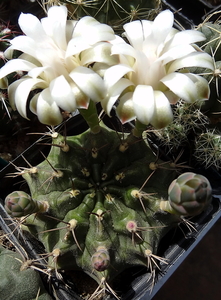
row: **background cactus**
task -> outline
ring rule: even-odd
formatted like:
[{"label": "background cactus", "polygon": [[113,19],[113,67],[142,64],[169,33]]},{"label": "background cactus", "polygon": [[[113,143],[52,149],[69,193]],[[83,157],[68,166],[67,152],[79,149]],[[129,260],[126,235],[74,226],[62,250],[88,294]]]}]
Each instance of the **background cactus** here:
[{"label": "background cactus", "polygon": [[63,4],[67,5],[71,18],[75,18],[78,19],[86,15],[90,15],[99,21],[111,25],[115,31],[122,31],[122,26],[126,23],[138,19],[147,19],[152,20],[156,15],[158,13],[161,6],[161,0],[137,0],[129,1],[119,0],[115,1],[111,0],[79,0],[81,1],[73,0],[54,0],[50,1],[44,1],[46,5],[50,6],[53,5]]},{"label": "background cactus", "polygon": [[5,249],[4,247],[0,246],[0,262],[1,270],[5,270],[0,272],[1,288],[0,287],[2,299],[27,300],[27,299],[34,300],[36,299],[41,300],[53,300],[46,291],[39,275],[36,271],[28,267],[26,269],[24,260],[21,255],[10,250]]}]

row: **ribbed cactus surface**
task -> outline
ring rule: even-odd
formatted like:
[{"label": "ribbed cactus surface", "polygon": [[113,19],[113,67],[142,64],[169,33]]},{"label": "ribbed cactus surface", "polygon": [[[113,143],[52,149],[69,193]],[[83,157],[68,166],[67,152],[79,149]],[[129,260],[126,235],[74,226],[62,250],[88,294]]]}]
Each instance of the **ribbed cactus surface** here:
[{"label": "ribbed cactus surface", "polygon": [[[170,164],[157,160],[155,156],[144,139],[137,138],[130,134],[121,134],[104,127],[96,134],[87,131],[77,136],[69,136],[65,137],[57,133],[52,133],[52,146],[49,154],[42,163],[25,171],[23,175],[29,185],[31,197],[19,192],[14,192],[15,202],[13,207],[13,193],[6,198],[6,209],[14,217],[24,209],[24,215],[28,215],[23,222],[24,228],[36,236],[43,244],[49,259],[48,264],[51,269],[58,270],[82,270],[87,273],[99,283],[104,279],[110,283],[120,272],[131,266],[141,265],[146,266],[151,270],[155,267],[153,262],[148,266],[147,262],[151,255],[156,255],[159,243],[163,235],[180,220],[180,212],[167,212],[162,209],[164,203],[168,203],[168,187],[177,174]],[[211,195],[210,185],[208,187],[209,195],[203,195],[203,202],[209,203]],[[200,188],[200,178],[194,186],[191,193]],[[179,183],[184,185],[181,178],[176,185],[176,192],[179,188]],[[39,207],[38,213],[35,208]],[[20,194],[21,199],[17,200]],[[27,209],[23,206],[27,205]]]},{"label": "ribbed cactus surface", "polygon": [[[154,18],[159,11],[161,4],[161,0],[131,0],[127,1],[123,0],[61,0],[51,1],[51,4],[63,4],[67,5],[71,18],[75,18],[78,19],[84,16],[89,15],[96,18],[99,22],[108,24],[112,26],[115,30],[122,30],[122,25],[133,20],[148,19],[150,20]],[[49,1],[45,1],[45,3],[50,5]]]}]

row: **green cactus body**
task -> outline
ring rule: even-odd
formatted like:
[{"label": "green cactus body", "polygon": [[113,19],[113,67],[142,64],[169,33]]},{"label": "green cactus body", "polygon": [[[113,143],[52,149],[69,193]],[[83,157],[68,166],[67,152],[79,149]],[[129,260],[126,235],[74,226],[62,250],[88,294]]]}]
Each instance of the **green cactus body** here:
[{"label": "green cactus body", "polygon": [[148,19],[150,20],[154,18],[156,14],[159,10],[161,2],[160,0],[135,0],[131,1],[119,0],[115,1],[111,0],[82,0],[78,1],[72,0],[58,0],[62,4],[66,4],[70,13],[72,17],[74,17],[78,19],[84,16],[89,15],[96,18],[100,22],[108,24],[112,26],[116,30],[121,29],[122,25],[128,22],[138,19]]},{"label": "green cactus body", "polygon": [[221,149],[221,139],[220,134],[218,131],[214,130],[208,130],[207,132],[203,133],[196,137],[195,142],[195,150],[194,155],[197,161],[201,164],[207,168],[212,166],[220,170],[221,166],[221,155],[220,157]]},{"label": "green cactus body", "polygon": [[3,271],[0,272],[1,290],[1,299],[26,300],[36,300],[34,299],[43,300],[53,300],[46,291],[39,275],[38,272],[30,268],[25,264],[29,261],[23,261],[23,257],[19,254],[14,252],[15,251],[8,250],[0,246],[0,264]]},{"label": "green cactus body", "polygon": [[[23,226],[38,238],[43,244],[48,257],[48,264],[51,269],[60,270],[83,270],[100,284],[104,278],[110,283],[119,273],[129,267],[138,265],[147,266],[147,258],[150,253],[156,255],[161,238],[180,220],[179,216],[162,210],[160,206],[162,198],[168,199],[168,188],[172,180],[177,177],[176,172],[170,169],[169,165],[160,161],[155,164],[155,156],[145,140],[126,134],[122,135],[102,126],[100,132],[95,134],[88,130],[80,135],[64,137],[59,134],[52,134],[52,146],[49,154],[45,160],[36,167],[36,172],[27,172],[22,175],[29,185],[31,196],[16,202],[23,201],[21,206],[26,216]],[[47,209],[30,211],[24,207],[23,202],[30,206],[28,201],[29,199],[42,203],[47,203]],[[13,207],[13,199],[10,195],[9,204]],[[159,167],[163,163],[163,168]]]}]

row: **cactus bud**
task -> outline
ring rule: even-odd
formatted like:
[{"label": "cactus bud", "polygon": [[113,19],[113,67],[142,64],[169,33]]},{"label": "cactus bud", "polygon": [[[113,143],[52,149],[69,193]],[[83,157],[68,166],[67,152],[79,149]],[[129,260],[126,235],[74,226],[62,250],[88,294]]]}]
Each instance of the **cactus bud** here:
[{"label": "cactus bud", "polygon": [[47,211],[48,207],[48,206],[47,202],[43,201],[37,201],[33,199],[26,193],[22,191],[14,191],[7,196],[5,200],[5,208],[8,213],[9,214],[14,217],[20,217],[37,212],[43,212]]},{"label": "cactus bud", "polygon": [[94,269],[100,272],[105,271],[108,267],[110,262],[110,258],[107,248],[103,246],[99,246],[94,254],[92,255],[91,260],[92,265]]},{"label": "cactus bud", "polygon": [[211,202],[212,196],[212,189],[210,184],[208,180],[204,176],[200,175],[190,172],[185,172],[187,173],[182,174],[170,184],[168,191],[169,197],[169,203],[175,214],[176,213],[184,216],[187,215],[192,215],[190,216],[196,215],[202,212],[205,207]]}]

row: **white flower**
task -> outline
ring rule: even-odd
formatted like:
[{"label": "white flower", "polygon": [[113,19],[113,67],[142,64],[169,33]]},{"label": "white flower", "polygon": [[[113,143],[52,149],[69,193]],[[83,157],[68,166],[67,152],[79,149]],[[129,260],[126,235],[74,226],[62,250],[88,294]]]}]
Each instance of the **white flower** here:
[{"label": "white flower", "polygon": [[64,6],[53,6],[48,11],[48,16],[40,20],[31,14],[21,14],[19,18],[19,24],[21,29],[25,35],[14,38],[11,42],[11,46],[7,49],[5,54],[9,57],[15,49],[24,52],[16,59],[9,60],[6,64],[0,71],[0,79],[13,72],[24,71],[25,75],[20,79],[13,82],[8,88],[9,96],[9,100],[13,108],[17,110],[23,117],[27,118],[27,107],[30,91],[37,89],[38,93],[34,95],[30,101],[30,109],[37,115],[41,123],[52,125],[59,124],[62,120],[61,110],[72,112],[79,108],[87,108],[90,100],[97,101],[101,101],[106,95],[105,87],[103,81],[99,75],[89,66],[95,62],[102,63],[106,65],[112,65],[115,58],[110,56],[111,44],[104,41],[115,39],[114,31],[107,25],[100,23],[93,18],[88,16],[84,17],[79,21],[67,20],[67,8]]},{"label": "white flower", "polygon": [[192,44],[201,41],[205,39],[202,33],[194,30],[186,30],[180,32],[173,28],[174,16],[169,10],[165,10],[158,15],[154,21],[135,21],[124,25],[125,35],[130,44],[126,43],[123,39],[117,43],[115,42],[112,47],[112,54],[119,54],[120,64],[113,66],[106,70],[104,77],[105,83],[108,90],[108,95],[101,103],[108,115],[117,99],[120,103],[117,107],[117,113],[122,123],[127,122],[136,118],[142,123],[146,125],[150,123],[157,128],[162,128],[169,124],[172,120],[173,116],[170,104],[176,103],[180,97],[185,101],[190,102],[202,99],[208,99],[209,95],[209,89],[208,82],[201,76],[189,73],[183,68],[194,67],[192,66],[213,69],[212,58]]}]

